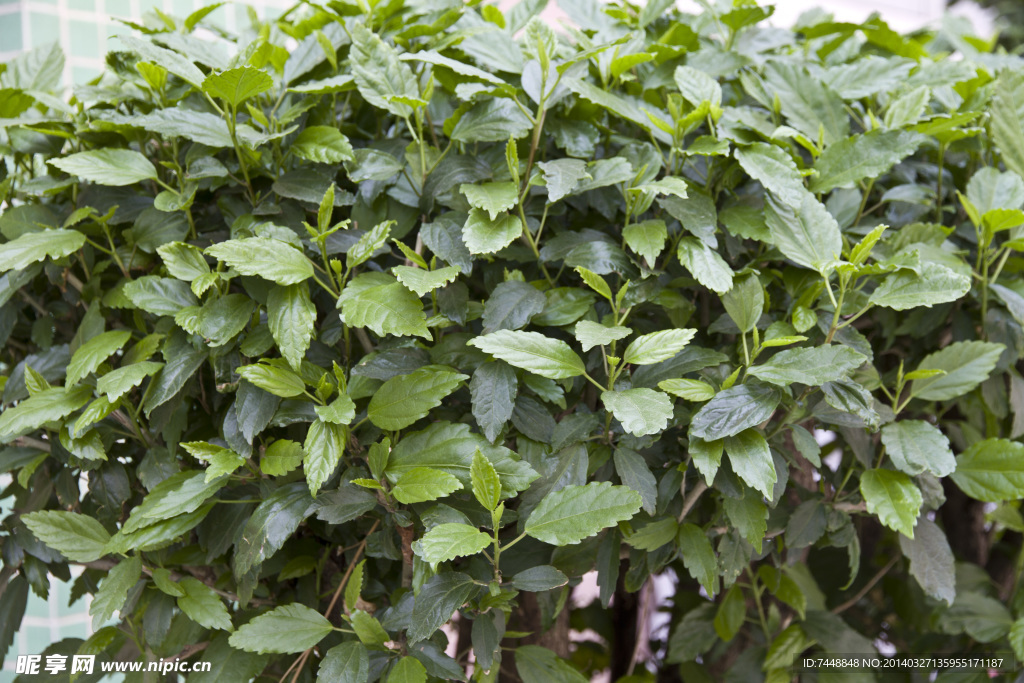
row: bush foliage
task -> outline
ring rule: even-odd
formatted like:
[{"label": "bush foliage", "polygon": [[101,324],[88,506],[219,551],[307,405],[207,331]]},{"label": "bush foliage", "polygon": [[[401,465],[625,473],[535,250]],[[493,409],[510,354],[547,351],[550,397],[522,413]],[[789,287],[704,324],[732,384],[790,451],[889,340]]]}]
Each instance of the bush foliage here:
[{"label": "bush foliage", "polygon": [[[544,0],[527,0],[505,13],[480,3],[337,0],[304,6],[231,36],[204,19],[214,4],[181,21],[161,14],[124,35],[103,76],[63,97],[57,48],[25,53],[0,72],[0,200],[1,453],[8,515],[0,533],[0,647],[12,643],[30,590],[46,596],[49,576],[73,581],[73,600],[90,594],[95,635],[51,644],[46,654],[94,653],[107,660],[189,657],[214,663],[189,681],[386,681],[465,680],[580,681],[609,668],[615,680],[791,680],[798,656],[863,652],[1024,653],[1020,498],[1024,495],[1024,330],[1024,67],[1019,59],[951,30],[902,37],[877,18],[855,26],[812,12],[790,31],[765,24],[772,10],[739,0],[689,16],[663,0],[637,5],[560,0],[571,26],[557,31],[538,17]],[[570,598],[572,588],[595,570],[599,595],[587,606]],[[669,624],[653,632],[640,628],[658,609]],[[655,578],[675,591],[656,605]]]}]

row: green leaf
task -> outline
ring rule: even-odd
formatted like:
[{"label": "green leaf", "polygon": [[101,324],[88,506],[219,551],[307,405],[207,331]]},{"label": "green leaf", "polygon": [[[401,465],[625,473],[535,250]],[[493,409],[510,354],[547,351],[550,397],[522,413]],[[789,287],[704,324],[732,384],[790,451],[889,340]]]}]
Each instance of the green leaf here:
[{"label": "green leaf", "polygon": [[234,239],[217,243],[207,248],[205,252],[228,265],[243,275],[258,276],[281,285],[291,285],[302,282],[313,276],[313,268],[311,262],[298,250],[288,244],[272,238],[254,237],[252,238]]},{"label": "green leaf", "polygon": [[105,554],[105,547],[111,536],[96,519],[80,513],[52,510],[34,512],[22,515],[21,519],[35,537],[50,547],[58,551],[70,560],[77,562],[93,562]]},{"label": "green leaf", "polygon": [[470,385],[472,401],[472,413],[482,431],[489,441],[493,442],[497,439],[505,425],[512,416],[518,391],[518,382],[514,370],[507,364],[500,362],[488,362],[480,365],[474,372]]},{"label": "green leaf", "polygon": [[930,308],[934,304],[951,302],[963,297],[970,290],[970,278],[938,264],[930,262],[922,262],[919,275],[910,270],[901,270],[886,277],[870,296],[869,303],[901,311],[922,306]]},{"label": "green leaf", "polygon": [[628,337],[632,332],[631,328],[620,326],[609,327],[598,323],[582,320],[575,325],[574,335],[581,345],[584,353],[597,346],[606,346],[614,342]]},{"label": "green leaf", "polygon": [[586,683],[587,679],[575,668],[567,662],[561,659],[548,648],[534,645],[516,647],[515,654],[516,670],[523,683]]},{"label": "green leaf", "polygon": [[141,578],[142,564],[140,555],[132,555],[117,563],[104,577],[99,589],[95,594],[89,607],[89,613],[92,617],[92,623],[93,629],[97,629],[110,619],[114,612],[123,608],[129,591]]},{"label": "green leaf", "polygon": [[203,80],[202,87],[203,92],[213,97],[223,100],[234,110],[242,103],[267,91],[273,87],[273,80],[269,74],[249,66],[243,66],[216,73],[212,73]]},{"label": "green leaf", "polygon": [[240,376],[256,386],[276,396],[287,398],[301,395],[305,390],[305,384],[300,376],[287,369],[267,364],[256,364],[236,368],[236,371]]},{"label": "green leaf", "polygon": [[746,603],[740,586],[734,584],[728,591],[719,606],[714,619],[714,628],[721,639],[727,642],[732,640],[742,627],[746,612]]},{"label": "green leaf", "polygon": [[351,69],[359,92],[368,103],[379,109],[383,109],[398,117],[409,117],[413,111],[412,107],[402,103],[402,98],[419,99],[420,94],[416,79],[410,67],[400,60],[396,50],[385,43],[376,35],[361,24],[354,22],[347,27],[352,39],[352,46],[349,54]]},{"label": "green leaf", "polygon": [[112,354],[122,348],[131,337],[131,332],[127,330],[117,330],[103,333],[92,338],[77,349],[73,355],[67,369],[67,385],[76,384],[81,379],[93,372]]},{"label": "green leaf", "polygon": [[545,296],[536,287],[524,282],[512,280],[497,284],[484,306],[483,319],[484,325],[483,332],[488,333],[504,329],[518,329],[523,327],[544,310],[546,302]]},{"label": "green leaf", "polygon": [[192,620],[205,628],[232,630],[230,615],[220,598],[212,589],[193,577],[183,577],[178,583],[185,594],[177,599],[178,607]]},{"label": "green leaf", "polygon": [[321,614],[310,608],[300,604],[288,604],[274,609],[253,619],[240,627],[231,635],[229,641],[231,646],[248,652],[265,653],[297,653],[313,647],[333,630],[331,623]]},{"label": "green leaf", "polygon": [[187,470],[169,476],[153,488],[140,504],[133,509],[128,519],[122,526],[122,532],[129,533],[179,514],[187,514],[196,510],[227,483],[223,480],[209,482],[205,480],[205,471]]},{"label": "green leaf", "polygon": [[880,131],[874,130],[861,135],[846,138],[828,147],[815,162],[814,169],[818,174],[811,179],[810,192],[821,194],[838,187],[849,187],[866,178],[875,178],[885,173],[894,165],[911,154],[927,139],[923,136],[909,131],[897,130]]},{"label": "green leaf", "polygon": [[702,285],[720,294],[728,291],[732,288],[734,273],[719,253],[697,238],[689,237],[684,237],[678,242],[677,254],[680,262],[694,277]]},{"label": "green leaf", "polygon": [[520,109],[508,98],[490,98],[482,100],[474,105],[460,117],[451,130],[451,139],[462,143],[487,142],[504,142],[510,137],[517,139],[525,136],[532,127],[532,123]]},{"label": "green leaf", "polygon": [[282,476],[295,469],[301,464],[305,456],[302,446],[296,442],[286,439],[280,439],[273,442],[266,450],[260,460],[260,471],[269,476]]},{"label": "green leaf", "polygon": [[643,388],[637,388],[621,391],[605,391],[600,396],[605,406],[622,425],[625,430],[635,436],[641,436],[658,433],[665,430],[673,414],[672,402],[665,394],[651,389]]},{"label": "green leaf", "polygon": [[640,336],[630,343],[623,355],[623,361],[630,364],[639,365],[648,365],[661,362],[671,358],[688,345],[696,333],[695,329],[668,329]]},{"label": "green leaf", "polygon": [[573,545],[609,526],[631,518],[642,507],[640,494],[625,486],[614,486],[607,482],[593,482],[584,486],[568,486],[546,496],[533,511],[527,521],[524,530],[526,534],[543,542],[558,546]]},{"label": "green leaf", "polygon": [[164,262],[165,266],[172,277],[189,282],[193,281],[210,273],[210,269],[204,257],[201,249],[192,245],[176,241],[160,245],[156,250]]},{"label": "green leaf", "polygon": [[368,668],[369,664],[367,648],[358,642],[348,641],[329,649],[317,672],[317,683],[361,683],[368,679]]},{"label": "green leaf", "polygon": [[91,390],[87,387],[77,386],[69,389],[59,388],[46,389],[3,411],[0,415],[0,439],[5,439],[34,430],[50,422],[62,419],[86,404],[90,400]]},{"label": "green leaf", "polygon": [[800,206],[807,194],[800,172],[790,154],[776,146],[761,141],[748,146],[736,149],[734,153],[743,170],[751,177],[761,183],[764,187],[789,205]]},{"label": "green leaf", "polygon": [[339,301],[342,319],[348,325],[354,327],[367,327],[381,337],[390,334],[398,336],[414,335],[429,339],[430,333],[426,325],[422,301],[394,278],[382,273],[370,272],[357,275],[343,290]]},{"label": "green leaf", "polygon": [[[494,510],[497,506],[501,499],[501,481],[492,463],[478,450],[474,455],[470,473],[473,495],[486,510]],[[401,482],[409,474],[402,476]]]},{"label": "green leaf", "polygon": [[780,386],[785,386],[796,383],[814,386],[841,379],[868,360],[867,358],[850,347],[838,345],[829,345],[817,347],[788,349],[775,354],[766,363],[748,368],[748,374],[757,377],[766,382]]},{"label": "green leaf", "polygon": [[668,393],[687,400],[700,402],[710,400],[716,393],[714,387],[702,381],[686,379],[671,379],[662,381],[658,383],[659,388]]},{"label": "green leaf", "polygon": [[718,592],[719,580],[718,561],[705,532],[694,524],[686,523],[679,525],[676,541],[684,564],[691,576],[700,583],[708,594],[712,597]]},{"label": "green leaf", "polygon": [[463,228],[462,233],[465,244],[471,254],[490,254],[501,250],[509,245],[523,233],[523,225],[519,217],[505,213],[495,218],[490,218],[486,212],[477,208],[470,210],[469,216]]},{"label": "green leaf", "polygon": [[747,484],[768,498],[772,499],[772,493],[777,477],[773,459],[767,442],[757,429],[746,429],[738,434],[725,437],[724,448],[735,473]]},{"label": "green leaf", "polygon": [[571,193],[582,179],[591,178],[587,170],[586,162],[578,159],[562,158],[536,164],[542,171],[548,194],[548,202],[553,204]]},{"label": "green leaf", "polygon": [[494,333],[478,336],[467,343],[511,365],[550,379],[561,379],[578,376],[586,372],[582,361],[565,342],[547,337],[535,332],[501,330]]},{"label": "green leaf", "polygon": [[517,573],[512,579],[512,585],[518,590],[530,592],[542,592],[563,586],[568,583],[568,577],[562,572],[550,565],[538,565]]},{"label": "green leaf", "polygon": [[47,258],[56,260],[73,253],[82,247],[86,240],[85,235],[75,230],[54,229],[37,232],[27,232],[12,240],[0,245],[0,273],[21,270],[32,264]]},{"label": "green leaf", "polygon": [[113,403],[133,388],[138,386],[145,378],[154,375],[162,368],[165,364],[151,361],[144,361],[121,367],[110,372],[100,378],[97,382],[97,392],[106,395],[108,401]]},{"label": "green leaf", "polygon": [[301,131],[289,148],[290,151],[301,158],[314,163],[337,164],[354,159],[354,152],[348,138],[333,126],[309,126]]},{"label": "green leaf", "polygon": [[957,458],[956,469],[951,476],[953,480],[962,491],[974,499],[989,502],[995,502],[1018,499],[1024,497],[1024,444],[1004,439],[993,438],[975,443]]},{"label": "green leaf", "polygon": [[357,609],[351,613],[350,618],[352,627],[360,641],[365,645],[374,649],[383,649],[384,644],[389,640],[389,636],[378,620],[371,615],[364,611]]},{"label": "green leaf", "polygon": [[780,201],[771,195],[767,195],[765,219],[773,242],[785,257],[800,265],[814,270],[823,271],[832,261],[842,256],[842,239],[837,222],[821,203],[809,194],[805,194],[799,203],[788,203]]},{"label": "green leaf", "polygon": [[1024,177],[1024,106],[1024,73],[1011,69],[1004,69],[996,82],[995,94],[991,107],[991,119],[992,137],[999,149],[1006,167],[1020,176]]},{"label": "green leaf", "polygon": [[822,130],[824,145],[830,145],[848,136],[850,121],[841,98],[826,83],[811,75],[805,67],[796,62],[770,61],[765,68],[765,83],[778,98],[782,111],[792,126],[811,139],[818,140]]},{"label": "green leaf", "polygon": [[422,467],[417,467],[406,472],[398,479],[391,492],[395,499],[404,504],[410,504],[431,501],[447,496],[453,492],[462,489],[462,485],[454,475],[440,470]]},{"label": "green leaf", "polygon": [[623,236],[627,245],[635,252],[644,258],[649,266],[653,267],[656,260],[663,250],[667,241],[668,233],[665,221],[652,219],[629,225],[623,229]]},{"label": "green leaf", "polygon": [[657,503],[657,482],[647,463],[639,453],[627,448],[620,447],[615,449],[613,459],[616,471],[622,483],[640,494],[643,508],[650,516],[655,514]]},{"label": "green leaf", "polygon": [[386,683],[426,683],[427,679],[427,672],[423,664],[413,656],[405,656],[396,663],[388,675]]},{"label": "green leaf", "polygon": [[733,288],[721,297],[723,305],[727,313],[736,324],[741,333],[747,333],[754,329],[761,317],[764,306],[764,290],[757,276],[753,274],[748,274],[735,279]]},{"label": "green leaf", "polygon": [[762,550],[762,543],[765,538],[769,513],[767,506],[764,504],[762,495],[752,489],[744,488],[743,498],[723,497],[723,505],[729,520],[759,554]]},{"label": "green leaf", "polygon": [[904,420],[884,425],[881,430],[881,439],[887,453],[898,470],[914,476],[928,470],[937,477],[945,477],[957,470],[957,462],[951,450],[948,438],[936,427],[924,420]]},{"label": "green leaf", "polygon": [[349,425],[355,416],[355,405],[351,398],[344,394],[340,394],[331,404],[315,406],[315,411],[318,417],[325,422],[329,422],[338,425]]},{"label": "green leaf", "polygon": [[187,442],[180,445],[195,458],[208,464],[205,476],[205,481],[210,482],[234,471],[245,463],[244,458],[230,449],[203,442]]},{"label": "green leaf", "polygon": [[367,411],[370,421],[382,429],[393,431],[403,429],[425,416],[469,377],[440,366],[428,366],[404,375],[400,375],[387,380],[371,398]]},{"label": "green leaf", "polygon": [[487,534],[469,525],[457,523],[445,523],[433,527],[417,541],[413,545],[416,554],[428,563],[435,564],[463,556],[475,555],[492,543],[493,539]]},{"label": "green leaf", "polygon": [[346,267],[351,270],[370,259],[374,253],[385,247],[389,238],[391,229],[394,224],[392,220],[379,223],[360,237],[356,244],[351,247],[346,255]]},{"label": "green leaf", "polygon": [[397,279],[406,287],[421,297],[451,282],[455,281],[461,269],[457,266],[449,266],[431,271],[408,266],[396,266],[392,270]]},{"label": "green leaf", "polygon": [[587,285],[596,292],[611,302],[613,302],[612,294],[609,286],[603,277],[592,271],[581,266],[576,266],[575,269]]},{"label": "green leaf", "polygon": [[943,370],[945,374],[914,380],[911,386],[911,393],[914,397],[929,400],[948,400],[963,395],[972,390],[987,378],[996,365],[1004,348],[1002,344],[977,341],[954,342],[941,350],[925,357],[918,366],[917,370]]},{"label": "green leaf", "polygon": [[886,110],[884,121],[886,128],[899,128],[912,125],[918,122],[925,111],[933,93],[927,85],[921,85],[893,100]]},{"label": "green leaf", "polygon": [[278,488],[264,499],[249,518],[242,531],[241,538],[237,541],[234,556],[234,568],[236,576],[244,575],[275,554],[295,532],[304,519],[309,516],[317,505],[309,494],[306,482],[295,481]]},{"label": "green leaf", "polygon": [[232,648],[229,643],[229,633],[222,633],[214,636],[205,650],[201,661],[210,665],[209,670],[198,670],[189,674],[189,683],[247,683],[260,675],[270,660],[268,656],[256,655]]},{"label": "green leaf", "polygon": [[110,186],[121,186],[130,185],[147,180],[155,180],[158,176],[155,168],[148,158],[132,150],[108,148],[78,153],[59,158],[49,160],[50,164],[67,173],[98,184]]},{"label": "green leaf", "polygon": [[182,281],[152,276],[143,276],[125,284],[123,290],[124,295],[138,308],[158,316],[176,316],[182,309],[197,305],[198,300],[187,284]]},{"label": "green leaf", "polygon": [[315,496],[321,487],[333,474],[344,453],[346,434],[345,427],[332,423],[316,420],[311,423],[303,447],[305,455],[303,464],[310,493]]},{"label": "green leaf", "polygon": [[139,55],[145,61],[160,65],[168,71],[196,88],[201,89],[204,78],[203,72],[190,61],[177,52],[159,47],[144,39],[128,35],[119,35],[118,39],[128,48]]},{"label": "green leaf", "polygon": [[889,470],[872,469],[867,471],[861,476],[860,489],[869,513],[877,516],[881,523],[910,538],[914,538],[914,529],[923,501],[921,492],[906,473]]},{"label": "green leaf", "polygon": [[344,599],[346,607],[351,611],[357,609],[357,604],[360,598],[364,583],[364,576],[366,560],[364,559],[357,564],[345,586],[344,593]]},{"label": "green leaf", "polygon": [[496,85],[502,85],[506,83],[496,76],[488,72],[461,61],[447,57],[433,50],[424,50],[413,53],[402,54],[399,58],[403,61],[420,61],[449,69],[460,75],[467,76]]},{"label": "green leaf", "polygon": [[305,282],[286,286],[276,285],[271,288],[267,300],[267,311],[269,328],[282,355],[293,369],[298,370],[312,340],[316,318],[316,310],[310,298],[308,287]]},{"label": "green leaf", "polygon": [[425,583],[416,598],[412,613],[412,622],[407,632],[409,642],[417,642],[430,636],[443,625],[451,620],[452,615],[478,591],[478,587],[470,576],[455,572],[447,572],[435,576]]},{"label": "green leaf", "polygon": [[186,595],[185,589],[178,583],[172,579],[170,570],[163,568],[154,568],[152,571],[152,578],[154,583],[158,589],[168,595],[175,597],[180,597]]},{"label": "green leaf", "polygon": [[944,600],[948,605],[952,605],[956,597],[955,559],[945,534],[936,524],[925,517],[917,520],[914,537],[910,538],[901,534],[899,538],[900,547],[903,553],[910,561],[909,573],[916,579],[925,593],[937,600]]},{"label": "green leaf", "polygon": [[486,211],[491,221],[496,221],[499,215],[515,206],[518,202],[518,188],[515,182],[490,182],[479,185],[471,184],[462,184],[459,189],[465,196],[471,206],[482,211]]},{"label": "green leaf", "polygon": [[721,391],[694,415],[691,421],[690,433],[707,441],[711,441],[738,434],[748,428],[761,424],[770,418],[780,400],[780,394],[769,385],[749,382]]}]

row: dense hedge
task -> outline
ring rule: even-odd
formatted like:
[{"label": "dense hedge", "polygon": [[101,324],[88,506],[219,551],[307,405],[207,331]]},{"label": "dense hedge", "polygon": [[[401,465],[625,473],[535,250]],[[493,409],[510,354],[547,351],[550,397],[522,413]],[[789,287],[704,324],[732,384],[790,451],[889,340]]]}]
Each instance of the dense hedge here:
[{"label": "dense hedge", "polygon": [[[17,633],[29,590],[46,596],[49,576],[73,581],[73,600],[90,593],[96,635],[50,644],[45,653],[94,653],[106,660],[204,659],[214,667],[189,681],[384,681],[465,680],[581,681],[609,668],[615,680],[789,680],[805,653],[1024,653],[1020,498],[1024,495],[1024,329],[1024,64],[952,29],[901,37],[878,19],[854,26],[811,12],[791,31],[766,25],[771,10],[740,0],[688,16],[664,0],[642,5],[560,1],[572,27],[556,30],[538,17],[544,1],[527,0],[504,14],[491,5],[414,1],[302,5],[235,38],[203,21],[211,5],[183,21],[160,14],[122,38],[100,79],[60,95],[61,53],[43,48],[15,59],[0,74],[0,228],[1,470],[12,474],[3,496],[0,649]],[[596,569],[599,596],[588,606],[569,597],[583,575]],[[658,604],[652,581],[676,590]],[[646,629],[658,609],[668,628]]]}]

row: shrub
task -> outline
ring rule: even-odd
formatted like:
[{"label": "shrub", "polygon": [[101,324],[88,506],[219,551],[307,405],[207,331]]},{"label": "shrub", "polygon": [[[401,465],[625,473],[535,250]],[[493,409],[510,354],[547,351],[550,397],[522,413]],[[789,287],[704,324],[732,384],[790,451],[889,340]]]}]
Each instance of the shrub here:
[{"label": "shrub", "polygon": [[[55,94],[63,62],[58,50],[33,51],[6,65],[0,107],[6,164],[0,187],[0,336],[4,341],[0,465],[14,476],[5,490],[0,644],[10,645],[30,590],[45,596],[49,576],[73,580],[73,599],[90,594],[95,635],[51,644],[46,654],[96,653],[103,659],[201,658],[215,667],[188,680],[420,681],[434,679],[577,681],[609,668],[615,679],[648,670],[665,680],[789,680],[799,656],[872,651],[883,640],[900,652],[1024,653],[1024,591],[1020,591],[1024,434],[1024,279],[1024,67],[960,35],[899,36],[877,18],[858,26],[808,14],[792,32],[764,25],[771,11],[740,0],[691,17],[662,0],[640,7],[575,0],[561,3],[575,27],[559,33],[537,16],[544,3],[529,0],[502,14],[492,6],[407,1],[305,6],[232,37],[202,23],[209,7],[182,21],[161,15],[125,37],[103,75],[65,100]],[[587,606],[569,598],[583,574],[596,570],[598,596]],[[657,608],[668,615],[668,629],[640,630]],[[659,606],[650,587],[658,576],[675,589]],[[569,631],[590,629],[571,649]],[[954,42],[962,59],[940,52]]]}]

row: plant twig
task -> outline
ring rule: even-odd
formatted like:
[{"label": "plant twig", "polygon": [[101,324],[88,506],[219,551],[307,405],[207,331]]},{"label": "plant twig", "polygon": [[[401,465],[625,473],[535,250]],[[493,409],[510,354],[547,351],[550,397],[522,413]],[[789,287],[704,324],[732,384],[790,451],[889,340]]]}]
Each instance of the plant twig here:
[{"label": "plant twig", "polygon": [[839,614],[856,604],[862,598],[881,580],[896,563],[900,559],[900,555],[894,555],[886,565],[870,580],[852,598],[831,610],[832,614]]}]

